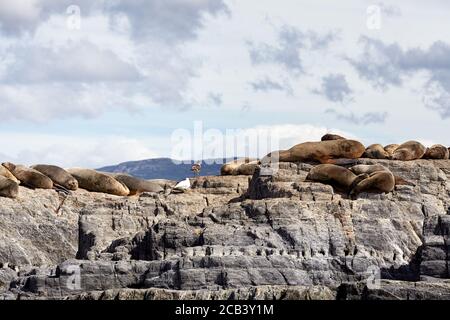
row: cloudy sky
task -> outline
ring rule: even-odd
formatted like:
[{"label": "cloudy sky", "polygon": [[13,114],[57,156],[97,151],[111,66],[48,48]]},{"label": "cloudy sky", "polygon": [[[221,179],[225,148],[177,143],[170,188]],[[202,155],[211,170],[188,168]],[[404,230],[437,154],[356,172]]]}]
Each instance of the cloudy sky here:
[{"label": "cloudy sky", "polygon": [[28,164],[51,163],[60,165],[96,167],[125,161],[173,155],[173,133],[181,129],[192,131],[200,122],[203,130],[214,129],[224,134],[231,129],[262,129],[277,134],[282,148],[304,141],[319,139],[325,132],[335,132],[359,139],[365,143],[396,143],[411,139],[419,140],[426,144],[438,143],[450,145],[450,23],[448,17],[450,2],[442,0],[418,1],[403,0],[376,2],[367,1],[291,0],[112,0],[0,0],[0,158]]}]

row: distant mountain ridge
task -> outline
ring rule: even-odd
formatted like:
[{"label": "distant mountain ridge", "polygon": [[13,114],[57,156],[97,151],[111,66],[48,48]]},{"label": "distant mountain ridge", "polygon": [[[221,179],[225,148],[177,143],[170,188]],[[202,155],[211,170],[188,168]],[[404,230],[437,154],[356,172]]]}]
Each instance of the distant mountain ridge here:
[{"label": "distant mountain ridge", "polygon": [[[168,158],[156,158],[154,159],[149,159],[145,160],[124,162],[116,165],[107,166],[97,169],[98,171],[116,173],[123,172],[144,179],[167,179],[180,181],[188,177],[194,177],[194,174],[191,170],[192,165],[196,162],[190,160],[184,161],[175,160]],[[207,159],[201,162],[202,168],[200,174],[202,176],[219,175],[221,166],[232,159]]]}]

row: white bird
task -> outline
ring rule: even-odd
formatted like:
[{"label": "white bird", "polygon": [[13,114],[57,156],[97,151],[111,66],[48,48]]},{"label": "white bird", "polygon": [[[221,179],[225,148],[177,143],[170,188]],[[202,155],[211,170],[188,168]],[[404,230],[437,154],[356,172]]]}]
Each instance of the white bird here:
[{"label": "white bird", "polygon": [[180,190],[184,190],[182,191],[189,189],[190,189],[191,185],[189,178],[186,178],[186,179],[178,183],[174,188],[175,189]]}]

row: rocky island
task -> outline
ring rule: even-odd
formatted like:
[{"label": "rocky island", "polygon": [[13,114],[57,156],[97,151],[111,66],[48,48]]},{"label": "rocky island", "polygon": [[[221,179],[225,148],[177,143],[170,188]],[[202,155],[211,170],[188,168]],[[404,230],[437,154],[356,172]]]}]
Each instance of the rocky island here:
[{"label": "rocky island", "polygon": [[263,174],[260,165],[252,175],[206,176],[191,178],[191,188],[184,192],[148,192],[126,197],[88,191],[81,189],[67,193],[56,190],[30,189],[21,186],[17,199],[0,198],[0,299],[152,300],[159,299],[450,299],[450,274],[448,264],[448,236],[450,228],[450,160],[421,159],[409,161],[357,158],[345,165],[380,164],[410,183],[396,186],[391,193],[361,193],[354,199],[326,184],[305,180],[314,165],[307,162],[279,162],[275,173],[269,176]]}]

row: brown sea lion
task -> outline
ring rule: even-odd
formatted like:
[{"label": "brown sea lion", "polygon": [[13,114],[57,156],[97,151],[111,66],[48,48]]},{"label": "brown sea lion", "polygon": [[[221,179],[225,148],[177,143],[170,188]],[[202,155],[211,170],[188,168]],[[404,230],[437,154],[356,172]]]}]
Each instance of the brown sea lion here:
[{"label": "brown sea lion", "polygon": [[338,140],[343,140],[347,139],[339,135],[333,134],[324,134],[326,135],[322,136],[321,141],[325,141]]},{"label": "brown sea lion", "polygon": [[19,184],[14,181],[3,176],[0,176],[0,197],[15,198],[18,196],[19,190]]},{"label": "brown sea lion", "polygon": [[258,160],[250,158],[243,158],[235,160],[234,160],[224,164],[221,168],[221,174],[222,176],[229,175],[252,175],[254,170],[258,164]]},{"label": "brown sea lion", "polygon": [[51,165],[47,165],[40,164],[30,167],[33,169],[38,171],[48,177],[52,180],[54,184],[61,186],[69,190],[74,191],[78,189],[78,181],[69,173],[65,170],[57,166]]},{"label": "brown sea lion", "polygon": [[426,148],[420,143],[416,141],[409,141],[402,144],[393,152],[392,159],[394,160],[398,160],[407,161],[414,160],[422,158],[426,151]]},{"label": "brown sea lion", "polygon": [[368,176],[365,174],[357,176],[353,172],[348,169],[344,167],[332,164],[319,164],[321,165],[314,166],[309,172],[305,180],[306,181],[310,181],[319,182],[331,185],[346,192],[350,191],[352,187]]},{"label": "brown sea lion", "polygon": [[110,194],[120,196],[127,196],[130,192],[128,188],[123,184],[112,177],[106,174],[95,171],[95,170],[79,168],[72,168],[67,170],[78,182],[79,188],[81,188],[93,192],[97,192]]},{"label": "brown sea lion", "polygon": [[438,144],[437,144],[427,148],[426,152],[423,157],[425,159],[449,159],[449,152],[448,148],[442,145]]},{"label": "brown sea lion", "polygon": [[[380,164],[368,165],[360,164],[349,168],[351,171],[357,175],[364,174],[364,173],[369,175],[375,172],[385,171],[387,172],[391,172],[388,168]],[[404,179],[404,178],[394,175],[395,181],[395,185],[408,185],[415,186],[415,184]]]},{"label": "brown sea lion", "polygon": [[259,161],[257,160],[251,162],[242,164],[237,168],[237,175],[253,175],[254,173],[254,172],[259,165]]},{"label": "brown sea lion", "polygon": [[14,181],[18,184],[20,184],[20,182],[7,168],[2,165],[0,165],[0,176],[2,176],[9,179]]},{"label": "brown sea lion", "polygon": [[389,144],[384,147],[384,150],[388,153],[391,158],[394,152],[399,146],[399,144]]},{"label": "brown sea lion", "polygon": [[355,159],[361,157],[365,150],[365,147],[360,142],[353,140],[328,140],[330,141],[312,142],[307,142],[295,145],[290,149],[285,151],[281,151],[278,153],[279,157],[279,162],[291,162],[314,161],[322,163],[333,163],[334,159],[344,158],[349,159]]},{"label": "brown sea lion", "polygon": [[110,175],[118,181],[125,185],[129,190],[129,195],[138,195],[144,192],[160,193],[164,191],[164,187],[161,187],[159,183],[152,182],[148,180],[141,179],[124,173],[115,173]]},{"label": "brown sea lion", "polygon": [[381,144],[373,144],[369,146],[368,146],[362,156],[363,158],[380,159],[388,159],[391,157],[390,155],[384,148]]},{"label": "brown sea lion", "polygon": [[372,173],[366,178],[356,184],[355,185],[350,192],[350,197],[353,197],[357,195],[362,192],[384,193],[388,193],[394,190],[395,184],[395,178],[393,174],[389,171],[378,171]]},{"label": "brown sea lion", "polygon": [[23,185],[31,188],[48,189],[53,189],[53,183],[51,179],[38,171],[31,168],[26,167],[22,165],[15,165],[9,162],[1,164],[7,169],[19,180],[20,180]]}]

